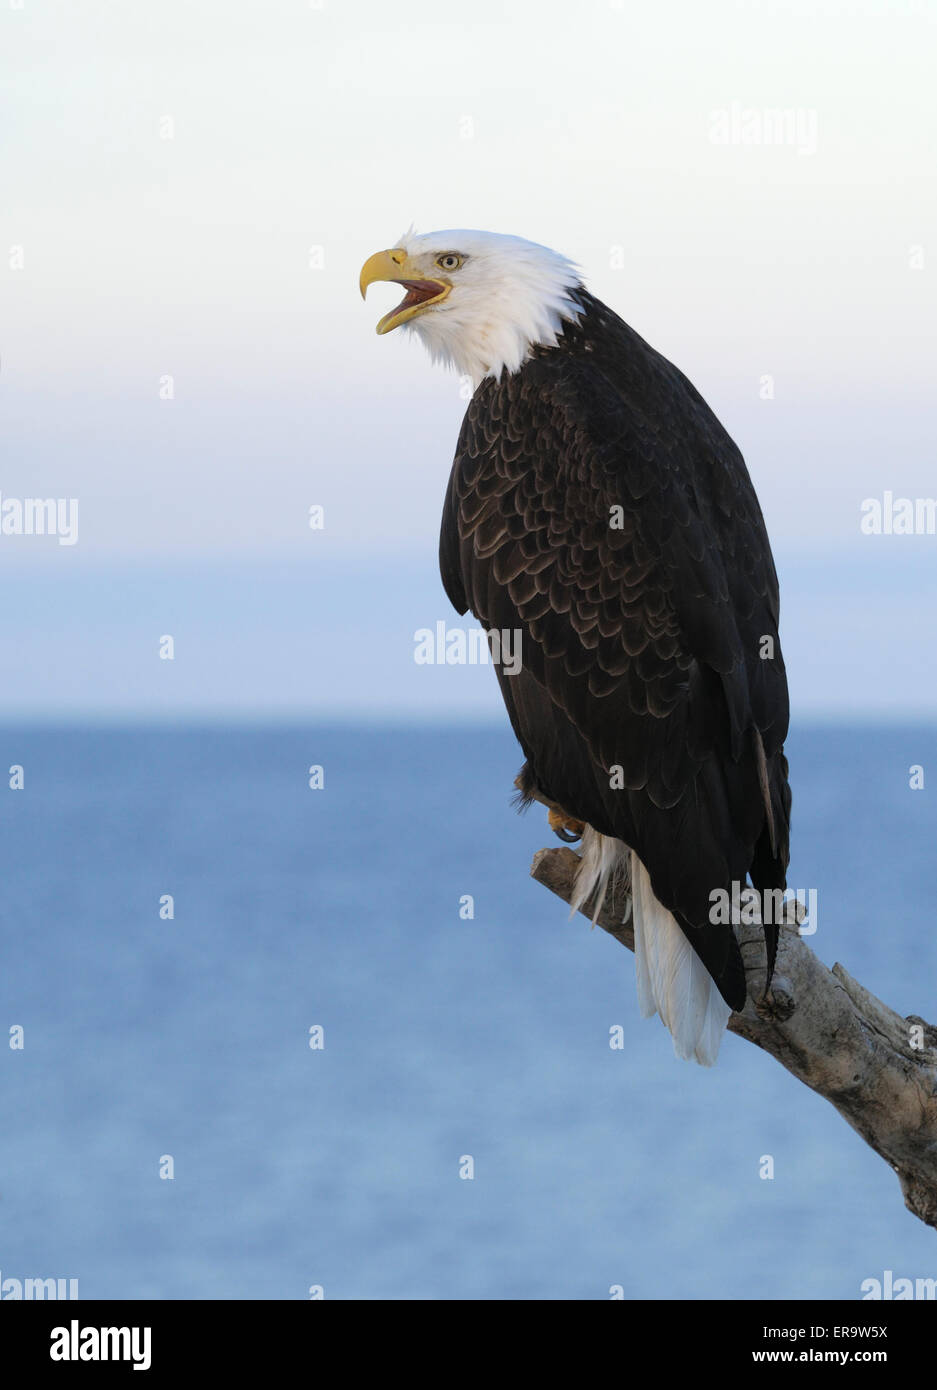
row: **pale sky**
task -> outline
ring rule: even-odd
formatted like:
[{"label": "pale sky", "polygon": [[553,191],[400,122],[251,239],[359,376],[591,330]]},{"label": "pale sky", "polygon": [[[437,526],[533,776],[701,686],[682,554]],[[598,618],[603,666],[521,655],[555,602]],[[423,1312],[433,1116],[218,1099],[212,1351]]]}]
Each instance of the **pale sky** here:
[{"label": "pale sky", "polygon": [[[934,8],[911,0],[779,0],[775,3],[474,3],[468,7],[296,1],[0,3],[0,79],[4,132],[0,186],[0,494],[79,499],[79,543],[59,548],[52,537],[0,535],[7,645],[2,674],[7,710],[110,714],[257,711],[306,713],[419,708],[430,695],[408,667],[378,695],[353,661],[325,683],[311,661],[296,680],[296,652],[355,633],[361,649],[388,641],[388,614],[453,618],[439,587],[434,557],[441,504],[464,402],[456,379],[433,367],[415,341],[373,332],[394,291],[358,299],[359,264],[407,228],[480,227],[544,241],[580,263],[590,287],[690,376],[745,452],[782,571],[783,637],[803,710],[833,714],[857,702],[874,713],[933,713],[937,663],[932,642],[937,536],[861,537],[858,523],[864,498],[937,493],[933,385],[935,303]],[[161,596],[193,624],[184,701],[120,665],[128,643],[148,652]],[[264,657],[263,675],[236,692],[215,677],[228,622]],[[464,707],[469,681],[433,697],[437,718]],[[277,611],[245,599],[239,626],[223,594],[268,594]],[[74,617],[95,653],[80,672]],[[306,526],[311,503],[325,505],[325,531]],[[41,641],[57,675],[34,658]],[[129,595],[118,616],[105,595]],[[769,143],[780,111],[784,143]]]}]

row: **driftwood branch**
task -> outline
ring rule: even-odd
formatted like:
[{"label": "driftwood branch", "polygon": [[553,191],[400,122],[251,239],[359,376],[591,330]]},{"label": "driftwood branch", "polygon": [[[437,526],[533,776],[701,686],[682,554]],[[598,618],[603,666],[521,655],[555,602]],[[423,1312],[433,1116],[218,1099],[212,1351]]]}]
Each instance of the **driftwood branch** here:
[{"label": "driftwood branch", "polygon": [[[915,1016],[902,1017],[870,993],[836,963],[831,971],[818,959],[799,932],[795,914],[781,929],[775,973],[768,995],[731,1016],[728,1029],[774,1056],[786,1069],[829,1102],[897,1174],[907,1208],[925,1223],[937,1229],[937,1028]],[[569,848],[539,850],[532,863],[531,876],[569,903],[579,857]],[[752,995],[763,995],[765,955],[761,929],[741,927],[738,934]],[[596,922],[629,949],[634,950],[633,931],[621,922],[628,908],[627,885],[619,885],[608,897]],[[591,920],[589,903],[581,909]]]}]

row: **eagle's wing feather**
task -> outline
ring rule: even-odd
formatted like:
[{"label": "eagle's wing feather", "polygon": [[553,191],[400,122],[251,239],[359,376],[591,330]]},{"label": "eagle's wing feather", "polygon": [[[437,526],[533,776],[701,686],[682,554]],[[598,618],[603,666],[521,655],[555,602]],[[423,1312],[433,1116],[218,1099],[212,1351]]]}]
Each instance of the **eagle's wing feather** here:
[{"label": "eagle's wing feather", "polygon": [[[778,584],[759,506],[740,453],[689,381],[610,314],[597,329],[607,340],[532,357],[517,374],[483,382],[465,413],[445,506],[440,545],[442,580],[457,610],[470,609],[487,628],[521,630],[523,670],[518,677],[497,673],[513,724],[542,792],[597,829],[622,839],[639,854],[660,900],[706,940],[700,954],[737,979],[740,963],[732,931],[708,925],[709,893],[756,874],[772,887],[785,882],[789,801],[782,747],[788,720],[786,683],[778,636]],[[609,785],[616,766],[625,789]]]}]

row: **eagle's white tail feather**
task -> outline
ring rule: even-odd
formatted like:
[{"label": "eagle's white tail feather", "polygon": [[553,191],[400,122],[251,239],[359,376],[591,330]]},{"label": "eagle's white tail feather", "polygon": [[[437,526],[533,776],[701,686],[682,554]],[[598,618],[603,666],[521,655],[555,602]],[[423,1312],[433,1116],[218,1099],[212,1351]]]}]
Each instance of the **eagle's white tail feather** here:
[{"label": "eagle's white tail feather", "polygon": [[674,917],[655,896],[648,873],[639,859],[622,841],[602,835],[587,825],[583,835],[581,862],[577,872],[571,904],[574,913],[596,895],[592,920],[594,925],[614,878],[628,873],[630,856],[631,899],[634,924],[636,971],[639,1006],[644,1017],[658,1013],[672,1034],[676,1056],[708,1066],[714,1065],[731,1011]]},{"label": "eagle's white tail feather", "polygon": [[645,1017],[657,1012],[672,1034],[676,1055],[711,1067],[715,1062],[731,1009],[722,998],[717,987],[672,914],[656,899],[646,868],[632,851],[631,864],[636,965],[639,1005]]},{"label": "eagle's white tail feather", "polygon": [[[571,903],[570,918],[595,894],[595,902],[591,921],[594,926],[601,911],[610,886],[627,870],[627,848],[620,840],[600,834],[590,826],[586,826],[583,834],[581,863],[577,871]],[[630,914],[630,907],[623,920],[627,921]]]}]

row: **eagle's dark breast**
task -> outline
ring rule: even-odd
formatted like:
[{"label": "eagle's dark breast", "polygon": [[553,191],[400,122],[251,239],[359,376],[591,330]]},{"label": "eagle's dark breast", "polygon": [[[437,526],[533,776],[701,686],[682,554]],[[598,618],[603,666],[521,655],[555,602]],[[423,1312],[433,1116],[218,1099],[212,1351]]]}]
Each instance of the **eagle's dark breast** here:
[{"label": "eagle's dark breast", "polygon": [[[673,911],[732,1008],[745,1004],[744,970],[732,929],[710,923],[713,890],[750,880],[758,888],[783,888],[788,860],[790,800],[783,746],[788,724],[787,686],[778,635],[778,583],[760,508],[739,450],[689,381],[599,301],[579,290],[583,315],[553,349],[539,349],[516,374],[483,381],[470,402],[460,434],[442,521],[440,556],[444,588],[460,614],[470,609],[487,629],[521,630],[523,669],[513,678],[497,667],[502,695],[527,760],[526,785],[602,833],[624,840],[646,865],[656,896]],[[765,932],[772,964],[777,930]]]}]

